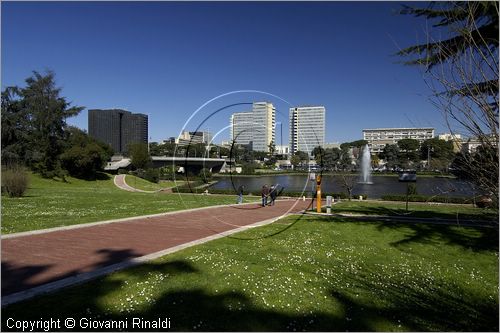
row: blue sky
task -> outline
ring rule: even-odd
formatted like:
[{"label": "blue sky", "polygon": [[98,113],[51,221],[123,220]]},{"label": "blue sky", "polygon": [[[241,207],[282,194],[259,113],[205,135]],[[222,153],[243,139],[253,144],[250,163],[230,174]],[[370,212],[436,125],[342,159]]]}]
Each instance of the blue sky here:
[{"label": "blue sky", "polygon": [[[344,142],[362,138],[362,128],[413,126],[433,126],[437,133],[447,131],[442,116],[427,99],[429,92],[418,69],[397,64],[398,58],[392,55],[399,49],[423,40],[425,24],[423,20],[395,14],[401,7],[400,2],[317,2],[313,3],[221,2],[48,2],[44,3],[3,1],[2,5],[2,89],[11,85],[24,85],[24,80],[34,71],[54,70],[63,95],[75,105],[87,107],[82,113],[67,122],[87,130],[87,108],[121,108],[149,115],[149,134],[153,142],[177,135],[182,129],[208,128],[215,133],[219,131],[216,142],[229,137],[228,125],[230,113],[249,110],[246,104],[225,109],[206,119],[216,110],[230,104],[266,100],[273,102],[278,109],[277,120],[283,123],[283,144],[288,142],[288,109],[290,105],[324,105],[327,111],[326,142]],[[209,103],[190,118],[197,109],[208,101],[220,95],[239,90],[254,90],[268,93],[244,92],[229,94]],[[420,2],[413,5],[425,6]]]}]

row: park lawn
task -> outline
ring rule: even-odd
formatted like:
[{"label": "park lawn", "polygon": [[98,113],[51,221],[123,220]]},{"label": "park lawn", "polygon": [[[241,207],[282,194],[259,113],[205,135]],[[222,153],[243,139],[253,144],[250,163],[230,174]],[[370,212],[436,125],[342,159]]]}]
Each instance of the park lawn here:
[{"label": "park lawn", "polygon": [[[477,208],[471,205],[457,204],[416,203],[408,202],[409,209],[406,212],[406,202],[366,201],[345,201],[334,204],[332,207],[332,213],[351,213],[373,215],[408,216],[409,217],[434,218],[441,218],[459,220],[471,219],[488,220],[498,222],[498,212],[491,209]],[[327,209],[323,208],[324,212]]]},{"label": "park lawn", "polygon": [[158,183],[154,183],[136,176],[132,175],[126,175],[125,178],[125,182],[130,186],[134,188],[146,191],[158,191],[162,189],[161,185]]},{"label": "park lawn", "polygon": [[136,176],[132,175],[126,175],[125,180],[128,185],[137,189],[148,191],[158,191],[166,188],[170,188],[186,184],[186,181],[182,180],[171,181],[169,180],[160,180],[159,183],[154,183]]},{"label": "park lawn", "polygon": [[19,320],[46,318],[98,318],[104,320],[138,317],[149,319],[170,318],[171,330],[180,331],[410,331],[498,331],[498,230],[490,228],[468,228],[455,226],[350,222],[345,218],[306,216],[295,215],[266,226],[250,230],[180,251],[140,266],[115,273],[88,283],[6,307],[2,311],[2,329],[9,317]]},{"label": "park lawn", "polygon": [[[186,181],[184,180],[178,180],[176,179],[175,181],[169,180],[160,180],[159,185],[160,183],[161,188],[170,188],[180,186],[182,186],[186,184]],[[182,179],[184,177],[178,177]]]},{"label": "park lawn", "polygon": [[1,229],[4,234],[64,226],[135,216],[160,213],[193,208],[233,203],[235,202],[235,196],[205,196],[189,194],[165,193],[134,193],[118,189],[114,184],[112,176],[107,176],[102,180],[89,181],[68,177],[67,182],[45,179],[30,173],[30,185],[24,197],[18,198],[12,198],[2,195],[1,206],[2,210]]}]

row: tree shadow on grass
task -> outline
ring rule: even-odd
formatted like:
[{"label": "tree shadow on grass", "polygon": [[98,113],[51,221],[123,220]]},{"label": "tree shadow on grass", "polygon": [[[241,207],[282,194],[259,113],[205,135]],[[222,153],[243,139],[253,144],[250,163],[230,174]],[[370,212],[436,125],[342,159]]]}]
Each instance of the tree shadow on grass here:
[{"label": "tree shadow on grass", "polygon": [[409,211],[404,208],[397,208],[375,207],[361,206],[353,208],[351,207],[347,208],[337,207],[334,206],[333,211],[337,213],[353,212],[362,214],[373,215],[402,216],[420,218],[429,218],[450,219],[459,222],[465,220],[485,220],[490,221],[494,224],[498,225],[498,217],[497,213],[491,210],[485,210],[480,214],[471,214],[452,212],[437,212],[433,210],[412,210],[410,206]]},{"label": "tree shadow on grass", "polygon": [[[498,332],[499,327],[498,300],[478,296],[475,292],[467,291],[456,285],[443,286],[438,283],[428,285],[427,289],[408,283],[394,283],[394,281],[389,285],[384,285],[384,277],[374,278],[373,272],[364,271],[362,274],[352,275],[350,281],[352,287],[348,290],[344,289],[331,289],[331,296],[340,302],[345,308],[346,317],[350,318],[352,323],[347,330],[365,331],[364,327],[359,326],[358,322],[362,322],[372,330],[377,329],[377,323],[391,322],[401,327],[395,327],[396,330],[429,331],[491,331]],[[368,291],[374,296],[368,301],[360,301],[356,294],[360,290]]]},{"label": "tree shadow on grass", "polygon": [[477,252],[486,251],[494,251],[498,252],[499,248],[498,228],[476,227],[449,225],[421,223],[416,222],[412,223],[405,223],[391,222],[374,220],[370,222],[363,221],[363,217],[346,217],[326,216],[320,218],[324,221],[339,223],[360,223],[370,225],[375,224],[377,229],[381,232],[388,230],[398,231],[405,236],[399,240],[389,244],[396,247],[398,247],[409,244],[441,244],[443,241],[445,244],[463,247],[465,249]]},{"label": "tree shadow on grass", "polygon": [[[400,321],[404,328],[419,331],[439,330],[498,331],[498,303],[493,300],[486,300],[453,286],[443,289],[436,288],[424,290],[408,285],[380,286],[380,280],[372,277],[375,272],[366,271],[350,277],[350,282],[353,287],[346,290],[331,289],[330,294],[337,309],[326,308],[332,303],[325,303],[325,310],[299,314],[257,305],[252,299],[239,290],[216,292],[202,288],[186,288],[182,286],[162,292],[153,303],[144,302],[144,298],[137,305],[132,295],[120,291],[131,285],[138,287],[132,292],[137,300],[140,296],[140,290],[145,286],[144,277],[164,277],[160,285],[151,285],[152,291],[157,292],[157,288],[168,288],[170,279],[181,277],[185,279],[204,279],[208,278],[188,261],[178,260],[161,263],[150,262],[83,285],[64,289],[57,293],[9,306],[2,311],[2,330],[8,330],[5,320],[10,317],[20,320],[35,320],[51,318],[63,320],[69,316],[79,322],[80,318],[90,318],[102,320],[128,320],[127,331],[161,331],[166,329],[147,327],[132,327],[131,318],[143,318],[147,320],[155,320],[169,318],[171,326],[168,330],[179,331],[372,331],[394,327]],[[360,288],[373,294],[372,298],[361,300],[353,294]],[[93,331],[103,331],[94,327]],[[76,331],[83,330],[77,326]]]},{"label": "tree shadow on grass", "polygon": [[[202,288],[188,289],[181,288],[161,294],[153,304],[133,305],[133,299],[130,303],[134,308],[126,306],[133,297],[121,293],[121,299],[115,301],[116,308],[110,308],[102,302],[102,298],[107,298],[119,291],[127,285],[143,283],[145,276],[159,274],[166,277],[162,286],[168,286],[168,279],[182,274],[187,279],[200,272],[188,262],[180,260],[163,263],[148,263],[80,286],[63,289],[59,293],[36,298],[9,306],[2,311],[2,330],[7,331],[6,319],[10,317],[20,320],[37,320],[44,318],[64,319],[70,316],[79,322],[80,318],[91,318],[105,320],[128,320],[127,331],[162,331],[162,328],[157,329],[149,327],[132,327],[131,318],[142,318],[147,320],[170,319],[171,327],[167,330],[180,331],[300,331],[304,330],[317,331],[325,331],[346,330],[345,317],[316,312],[305,315],[295,315],[282,311],[259,307],[246,295],[238,290],[215,293]],[[81,327],[75,327],[75,331],[81,331]],[[370,326],[361,326],[369,330]],[[135,299],[139,296],[135,291]]]},{"label": "tree shadow on grass", "polygon": [[411,224],[388,223],[386,222],[378,224],[377,229],[382,232],[387,229],[396,230],[403,229],[405,234],[404,238],[390,244],[396,247],[408,244],[415,243],[428,244],[441,243],[443,242],[449,245],[460,246],[465,249],[477,252],[488,251],[494,251],[498,252],[499,248],[498,229],[493,228],[473,227],[462,227],[447,225],[441,225],[419,224],[415,223]]}]

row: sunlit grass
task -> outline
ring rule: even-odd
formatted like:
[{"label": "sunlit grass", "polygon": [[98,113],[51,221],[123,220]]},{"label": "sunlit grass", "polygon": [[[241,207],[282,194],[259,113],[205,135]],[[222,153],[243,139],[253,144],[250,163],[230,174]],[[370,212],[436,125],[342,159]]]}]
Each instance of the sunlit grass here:
[{"label": "sunlit grass", "polygon": [[194,330],[241,331],[259,330],[280,331],[498,331],[498,230],[426,225],[406,225],[350,222],[346,219],[292,216],[282,221],[184,250],[135,268],[118,272],[90,283],[9,307],[2,311],[3,324],[8,317],[19,319],[86,317],[109,319],[170,317],[173,330],[190,331]]},{"label": "sunlit grass", "polygon": [[30,185],[24,197],[18,198],[10,198],[2,195],[2,234],[92,222],[118,218],[159,213],[235,202],[234,196],[204,196],[189,194],[146,193],[133,193],[118,189],[113,182],[113,175],[104,180],[87,181],[69,177],[66,182],[44,179],[36,175],[30,174]]}]

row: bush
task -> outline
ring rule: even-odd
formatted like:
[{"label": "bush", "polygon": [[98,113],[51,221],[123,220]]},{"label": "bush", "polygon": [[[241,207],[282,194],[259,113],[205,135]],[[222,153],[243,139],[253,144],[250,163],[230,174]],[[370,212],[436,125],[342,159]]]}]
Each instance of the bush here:
[{"label": "bush", "polygon": [[198,173],[198,177],[205,183],[209,183],[210,182],[212,178],[212,174],[209,169],[205,168],[201,169],[199,175]]},{"label": "bush", "polygon": [[165,180],[175,180],[176,178],[175,171],[174,167],[170,166],[164,166],[159,169],[160,179]]},{"label": "bush", "polygon": [[158,169],[150,168],[146,170],[142,178],[149,181],[153,183],[158,183],[159,179],[159,174],[160,174]]},{"label": "bush", "polygon": [[1,179],[2,181],[1,187],[2,189],[2,193],[6,193],[9,197],[20,197],[24,194],[28,187],[29,180],[26,171],[21,167],[17,166],[13,166],[6,169],[2,171],[2,175]]}]

